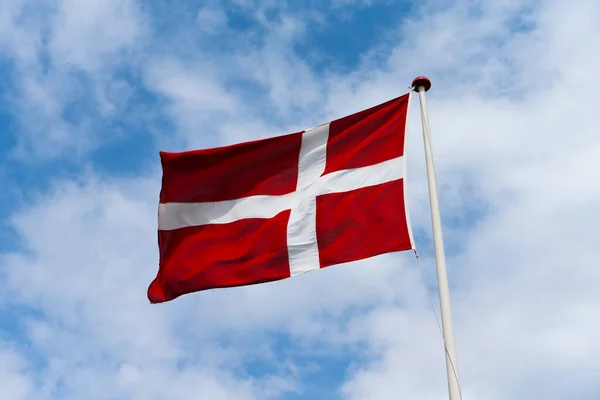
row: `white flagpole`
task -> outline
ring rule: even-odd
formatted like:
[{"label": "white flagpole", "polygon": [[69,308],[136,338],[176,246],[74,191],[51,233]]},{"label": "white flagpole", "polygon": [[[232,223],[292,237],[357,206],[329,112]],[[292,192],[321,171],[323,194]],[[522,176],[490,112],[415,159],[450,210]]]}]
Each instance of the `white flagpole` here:
[{"label": "white flagpole", "polygon": [[450,400],[462,400],[459,382],[458,368],[452,323],[450,299],[442,232],[437,186],[435,171],[430,140],[429,124],[426,103],[425,92],[430,89],[431,83],[428,78],[421,76],[414,79],[412,86],[413,90],[419,93],[424,143],[429,192],[435,254],[440,302],[443,335],[445,350],[449,395]]}]

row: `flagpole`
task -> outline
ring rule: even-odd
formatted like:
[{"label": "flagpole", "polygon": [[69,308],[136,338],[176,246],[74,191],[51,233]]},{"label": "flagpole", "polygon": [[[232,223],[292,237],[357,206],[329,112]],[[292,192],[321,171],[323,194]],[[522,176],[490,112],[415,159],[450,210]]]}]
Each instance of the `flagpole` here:
[{"label": "flagpole", "polygon": [[449,396],[450,400],[462,400],[459,382],[458,368],[452,323],[450,299],[442,232],[441,220],[435,171],[431,146],[429,126],[425,94],[431,87],[431,81],[427,78],[419,75],[412,83],[413,90],[419,94],[423,133],[426,164],[429,192],[431,215],[439,293],[442,322],[443,337],[444,341],[447,372]]}]

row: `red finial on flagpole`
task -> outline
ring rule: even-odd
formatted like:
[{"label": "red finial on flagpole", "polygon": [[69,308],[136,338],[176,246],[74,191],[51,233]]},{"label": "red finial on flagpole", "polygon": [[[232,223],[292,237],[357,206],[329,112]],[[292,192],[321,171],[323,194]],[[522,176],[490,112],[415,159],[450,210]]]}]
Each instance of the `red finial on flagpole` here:
[{"label": "red finial on flagpole", "polygon": [[415,78],[412,83],[412,87],[415,92],[418,92],[420,86],[424,87],[424,90],[427,91],[431,88],[431,82],[427,77],[423,76],[418,76],[420,77]]}]

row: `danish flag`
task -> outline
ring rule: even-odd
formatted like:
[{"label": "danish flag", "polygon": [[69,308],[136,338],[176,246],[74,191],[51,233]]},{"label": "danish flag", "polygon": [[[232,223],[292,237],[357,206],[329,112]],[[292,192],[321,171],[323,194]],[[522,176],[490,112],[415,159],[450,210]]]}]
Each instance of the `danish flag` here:
[{"label": "danish flag", "polygon": [[160,152],[163,174],[158,217],[159,271],[148,290],[148,299],[153,303],[169,301],[182,295],[203,290],[255,284],[279,280],[325,267],[368,258],[385,253],[415,249],[405,202],[405,159],[404,155],[406,124],[410,93],[382,104],[301,132],[217,148],[174,153]]}]

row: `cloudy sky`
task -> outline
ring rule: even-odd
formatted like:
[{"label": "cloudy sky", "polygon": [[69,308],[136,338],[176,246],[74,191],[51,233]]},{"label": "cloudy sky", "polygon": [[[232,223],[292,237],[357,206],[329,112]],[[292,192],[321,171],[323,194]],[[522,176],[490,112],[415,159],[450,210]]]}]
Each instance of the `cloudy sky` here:
[{"label": "cloudy sky", "polygon": [[160,181],[159,150],[176,151],[221,145],[301,130],[405,94],[414,76],[427,74],[433,82],[428,101],[441,200],[461,380],[465,399],[600,399],[600,113],[600,23],[600,2],[593,0],[402,0],[336,0],[300,2],[272,0],[188,1],[94,0],[1,0],[0,13],[0,399],[126,399],[347,400],[446,399],[447,391],[442,342],[426,289],[437,292],[418,104],[410,109],[408,140],[409,207],[425,281],[411,252],[386,255],[265,285],[198,293],[159,305],[149,305],[145,290],[157,271],[156,215]]}]

